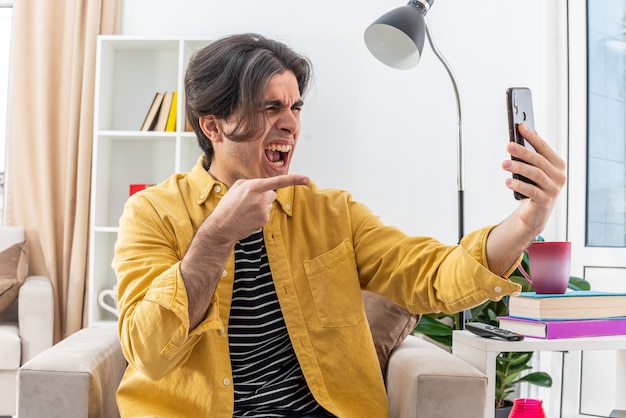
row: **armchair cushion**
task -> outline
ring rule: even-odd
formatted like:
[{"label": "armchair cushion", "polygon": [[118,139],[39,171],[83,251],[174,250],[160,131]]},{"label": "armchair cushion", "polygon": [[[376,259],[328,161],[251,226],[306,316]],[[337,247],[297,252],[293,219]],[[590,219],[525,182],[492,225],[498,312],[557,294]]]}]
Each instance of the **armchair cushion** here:
[{"label": "armchair cushion", "polygon": [[17,324],[11,323],[0,323],[0,370],[16,370],[20,367],[21,353],[21,342],[19,334],[19,330]]},{"label": "armchair cushion", "polygon": [[18,296],[19,290],[25,279],[28,271],[28,246],[26,241],[14,244],[0,252],[0,313],[8,308]]},{"label": "armchair cushion", "polygon": [[386,376],[387,365],[390,353],[405,340],[418,323],[419,315],[412,314],[387,298],[372,292],[366,291],[362,291],[362,295],[366,313],[383,376]]},{"label": "armchair cushion", "polygon": [[119,417],[115,398],[116,392],[127,364],[122,352],[116,326],[104,326],[97,328],[85,328],[80,330],[31,359],[19,369],[17,378],[18,388],[18,408],[17,415],[23,418],[64,418],[68,417],[113,418]]},{"label": "armchair cushion", "polygon": [[487,407],[493,408],[493,404],[486,405],[487,377],[468,363],[447,351],[416,336],[410,336],[390,355],[387,376],[387,390],[390,408],[390,418],[483,417]]}]

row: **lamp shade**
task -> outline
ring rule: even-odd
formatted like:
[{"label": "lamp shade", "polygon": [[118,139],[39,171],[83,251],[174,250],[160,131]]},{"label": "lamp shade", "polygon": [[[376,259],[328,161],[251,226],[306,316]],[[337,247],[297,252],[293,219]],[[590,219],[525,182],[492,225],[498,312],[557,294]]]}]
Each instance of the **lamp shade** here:
[{"label": "lamp shade", "polygon": [[427,10],[422,4],[415,5],[416,1],[394,9],[375,20],[365,31],[364,38],[367,48],[380,62],[397,69],[410,69],[416,66],[421,56],[425,38],[425,20],[424,16]]}]

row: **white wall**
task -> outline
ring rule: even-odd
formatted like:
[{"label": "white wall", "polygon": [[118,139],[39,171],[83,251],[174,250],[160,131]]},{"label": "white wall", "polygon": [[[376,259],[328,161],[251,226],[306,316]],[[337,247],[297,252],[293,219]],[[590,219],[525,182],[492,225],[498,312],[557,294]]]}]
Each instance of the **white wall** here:
[{"label": "white wall", "polygon": [[[344,188],[371,207],[385,222],[397,225],[409,233],[431,235],[447,243],[457,241],[456,116],[453,91],[446,73],[428,46],[418,67],[408,71],[393,70],[376,61],[368,52],[363,41],[363,30],[378,16],[405,3],[374,0],[359,1],[281,0],[250,1],[242,0],[124,0],[122,34],[142,36],[177,36],[211,38],[238,32],[257,32],[277,38],[310,57],[314,64],[315,82],[306,102],[303,118],[303,130],[291,171],[308,175],[321,186]],[[542,0],[485,0],[481,2],[448,0],[435,2],[428,15],[430,27],[440,49],[453,67],[459,83],[463,109],[465,154],[466,231],[503,220],[518,205],[504,184],[507,174],[499,168],[506,157],[505,145],[508,140],[505,105],[505,89],[510,86],[529,86],[534,92],[536,128],[555,148],[560,137],[557,80],[556,48],[558,27],[553,4]],[[561,239],[558,216],[554,216],[543,235],[548,239]]]}]

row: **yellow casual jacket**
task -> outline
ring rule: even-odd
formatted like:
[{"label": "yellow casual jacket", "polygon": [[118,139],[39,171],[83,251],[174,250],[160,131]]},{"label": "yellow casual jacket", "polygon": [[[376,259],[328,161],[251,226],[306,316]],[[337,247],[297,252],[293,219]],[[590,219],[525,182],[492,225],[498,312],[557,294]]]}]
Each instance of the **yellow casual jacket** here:
[{"label": "yellow casual jacket", "polygon": [[[336,190],[321,190],[311,184],[280,189],[264,231],[265,243],[278,298],[295,351],[312,394],[324,408],[341,418],[386,417],[388,409],[384,385],[363,307],[360,289],[381,293],[414,313],[441,311],[457,312],[519,290],[519,286],[490,272],[486,267],[485,243],[490,227],[466,235],[460,246],[446,246],[428,237],[410,237],[393,227],[386,226],[365,206],[352,200],[347,192]],[[163,183],[133,195],[127,203],[121,219],[113,266],[118,278],[119,333],[122,347],[129,364],[118,391],[117,400],[122,417],[150,416],[232,418],[234,400],[227,331],[234,270],[234,253],[230,257],[205,320],[194,329],[190,329],[186,291],[180,272],[180,262],[197,229],[228,190],[202,168],[202,157],[190,173],[174,175]]]}]

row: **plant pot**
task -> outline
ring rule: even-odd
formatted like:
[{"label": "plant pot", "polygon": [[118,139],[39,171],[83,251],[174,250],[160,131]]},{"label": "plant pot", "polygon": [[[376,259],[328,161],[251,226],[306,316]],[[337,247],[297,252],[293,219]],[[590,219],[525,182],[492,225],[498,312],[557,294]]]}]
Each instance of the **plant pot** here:
[{"label": "plant pot", "polygon": [[497,418],[508,418],[510,413],[513,406],[513,401],[507,400],[503,400],[504,406],[499,408],[495,408],[495,413],[494,417]]}]

